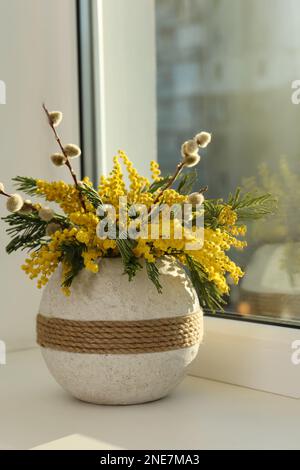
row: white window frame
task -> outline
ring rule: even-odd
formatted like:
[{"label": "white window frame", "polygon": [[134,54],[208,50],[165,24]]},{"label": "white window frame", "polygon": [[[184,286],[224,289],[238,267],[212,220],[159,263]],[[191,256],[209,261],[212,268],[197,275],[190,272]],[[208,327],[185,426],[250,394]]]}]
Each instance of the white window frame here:
[{"label": "white window frame", "polygon": [[111,168],[113,155],[120,149],[126,150],[140,172],[146,174],[150,173],[149,162],[156,159],[157,148],[156,131],[156,105],[155,70],[156,62],[154,33],[155,29],[154,0],[94,0],[90,2],[78,0],[79,24],[81,51],[80,57],[82,90],[83,96],[81,103],[83,119],[82,134],[86,160],[84,170],[97,170],[97,173],[107,173]]},{"label": "white window frame", "polygon": [[[96,138],[98,158],[93,167],[105,172],[110,168],[112,155],[119,147],[126,148],[139,170],[147,173],[149,160],[155,159],[157,148],[156,97],[155,4],[154,0],[94,0],[92,20],[94,43],[94,80],[96,104],[93,117],[94,129],[98,129]],[[300,366],[292,362],[295,352],[293,347],[300,338],[300,329],[220,318],[206,317],[204,341],[197,358],[191,368],[190,373],[196,376],[239,385],[296,398],[300,398]],[[136,53],[142,43],[141,54]]]}]

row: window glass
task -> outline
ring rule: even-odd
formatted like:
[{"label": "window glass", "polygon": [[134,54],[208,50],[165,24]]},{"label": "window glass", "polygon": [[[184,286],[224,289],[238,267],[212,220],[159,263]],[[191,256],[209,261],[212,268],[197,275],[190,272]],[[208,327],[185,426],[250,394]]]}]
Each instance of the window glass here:
[{"label": "window glass", "polygon": [[158,139],[158,157],[164,173],[171,173],[179,157],[179,149],[182,142],[202,129],[213,132],[213,143],[202,154],[202,161],[198,168],[198,186],[209,185],[208,197],[225,197],[238,185],[270,191],[279,197],[279,210],[276,216],[263,223],[257,222],[251,225],[248,234],[249,248],[243,253],[235,253],[235,259],[247,272],[239,287],[232,287],[228,312],[250,318],[282,323],[300,324],[300,158],[300,104],[300,80],[300,40],[300,1],[294,0],[156,0]]}]

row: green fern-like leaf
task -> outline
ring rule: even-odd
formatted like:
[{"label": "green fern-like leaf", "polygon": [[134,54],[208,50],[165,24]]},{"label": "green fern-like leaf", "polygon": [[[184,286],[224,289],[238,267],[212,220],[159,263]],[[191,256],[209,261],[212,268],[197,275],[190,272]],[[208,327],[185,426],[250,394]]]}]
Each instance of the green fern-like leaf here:
[{"label": "green fern-like leaf", "polygon": [[84,262],[82,256],[83,252],[87,249],[85,245],[76,241],[68,241],[70,242],[65,242],[61,244],[60,248],[62,252],[62,260],[70,266],[70,270],[64,275],[64,278],[62,283],[62,287],[70,287],[72,283],[75,278],[84,267]]},{"label": "green fern-like leaf", "polygon": [[148,192],[152,194],[159,190],[159,189],[163,189],[163,187],[167,185],[170,180],[171,177],[170,176],[166,176],[158,181],[153,182],[150,187],[149,186]]},{"label": "green fern-like leaf", "polygon": [[101,205],[103,204],[101,199],[97,191],[92,187],[84,183],[82,183],[82,184],[80,187],[80,191],[94,207],[96,209]]},{"label": "green fern-like leaf", "polygon": [[178,178],[178,183],[177,190],[180,194],[185,195],[187,195],[191,193],[195,184],[197,180],[198,175],[196,170],[186,173],[180,174]]},{"label": "green fern-like leaf", "polygon": [[148,276],[148,277],[154,285],[159,293],[162,293],[162,286],[160,283],[159,278],[160,274],[158,268],[155,263],[146,261],[146,268]]},{"label": "green fern-like leaf", "polygon": [[37,194],[38,187],[37,186],[36,179],[30,177],[26,177],[18,176],[14,178],[13,179],[13,180],[18,190],[23,192],[28,195],[33,196]]},{"label": "green fern-like leaf", "polygon": [[217,287],[213,282],[208,280],[207,276],[202,267],[200,263],[195,260],[192,256],[186,255],[186,259],[187,263],[188,273],[192,283],[198,295],[201,306],[205,309],[207,309],[214,313],[218,310],[219,311],[223,311],[223,306],[225,302],[222,295]]},{"label": "green fern-like leaf", "polygon": [[1,219],[9,225],[6,231],[12,238],[6,249],[7,253],[10,254],[18,250],[32,249],[39,248],[44,241],[44,238],[46,234],[46,229],[47,223],[43,221],[39,218],[37,213],[34,212],[29,214],[15,213]]},{"label": "green fern-like leaf", "polygon": [[256,192],[250,192],[243,194],[242,193],[239,187],[234,195],[230,195],[228,199],[228,203],[237,214],[240,221],[257,220],[273,214],[277,211],[277,200],[274,196],[269,193],[261,195]]},{"label": "green fern-like leaf", "polygon": [[134,256],[133,249],[135,243],[133,240],[122,238],[122,233],[116,241],[118,247],[121,255],[124,266],[124,274],[128,274],[129,281],[131,281],[137,273],[142,267],[135,255]]}]

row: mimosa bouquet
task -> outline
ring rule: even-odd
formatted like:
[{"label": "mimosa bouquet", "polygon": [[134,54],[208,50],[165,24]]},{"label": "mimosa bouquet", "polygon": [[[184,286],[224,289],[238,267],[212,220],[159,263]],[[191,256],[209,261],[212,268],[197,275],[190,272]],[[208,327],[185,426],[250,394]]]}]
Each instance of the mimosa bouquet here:
[{"label": "mimosa bouquet", "polygon": [[[131,281],[140,269],[145,269],[159,293],[162,289],[160,282],[159,260],[165,257],[176,259],[186,270],[204,308],[214,310],[222,308],[224,295],[229,293],[228,275],[236,284],[244,273],[229,257],[228,252],[231,248],[242,249],[247,245],[243,238],[246,232],[245,222],[250,219],[259,219],[273,212],[275,201],[270,194],[243,193],[238,189],[225,200],[204,198],[207,187],[191,193],[196,180],[194,171],[187,172],[182,170],[194,167],[200,162],[199,149],[207,147],[211,140],[211,135],[203,131],[182,145],[180,159],[173,175],[162,177],[157,161],[150,164],[152,176],[151,180],[139,174],[125,153],[120,150],[113,160],[113,169],[108,176],[101,175],[99,186],[95,188],[87,176],[80,181],[73,170],[72,161],[81,155],[81,149],[75,144],[64,145],[56,131],[62,119],[62,112],[49,112],[44,105],[45,114],[60,150],[49,157],[54,165],[67,168],[72,178],[71,184],[63,181],[50,182],[30,177],[17,176],[13,180],[17,190],[31,197],[37,196],[57,205],[52,208],[22,197],[19,193],[11,195],[0,182],[0,194],[7,198],[7,208],[10,214],[3,219],[7,224],[11,240],[6,249],[8,253],[26,249],[29,253],[22,268],[31,279],[36,279],[39,288],[45,285],[60,263],[63,268],[62,289],[66,295],[70,295],[72,282],[82,269],[86,269],[97,275],[103,258],[122,257],[125,272]],[[123,173],[123,167],[127,171],[129,183],[127,187]]]}]

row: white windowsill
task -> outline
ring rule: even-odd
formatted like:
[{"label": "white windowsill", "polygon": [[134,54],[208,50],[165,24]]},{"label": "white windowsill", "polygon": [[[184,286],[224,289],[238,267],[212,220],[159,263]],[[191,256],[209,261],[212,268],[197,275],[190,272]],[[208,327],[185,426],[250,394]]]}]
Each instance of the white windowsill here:
[{"label": "white windowsill", "polygon": [[199,355],[192,365],[190,373],[195,376],[251,388],[294,398],[300,398],[300,365],[293,364],[292,357],[294,352],[293,343],[300,340],[300,331],[297,329],[231,320],[224,318],[206,317],[204,340],[201,346]]},{"label": "white windowsill", "polygon": [[101,448],[146,449],[287,449],[300,449],[299,429],[300,411],[300,401],[293,399],[193,377],[189,377],[166,399],[148,404],[125,407],[115,407],[91,405],[77,401],[64,392],[54,381],[48,372],[38,349],[9,353],[6,366],[0,366],[0,449],[29,449],[42,444],[75,434],[83,435],[101,442]]}]

